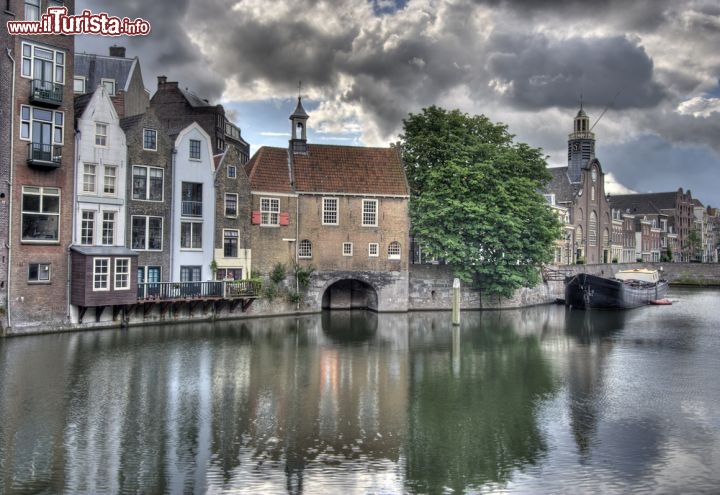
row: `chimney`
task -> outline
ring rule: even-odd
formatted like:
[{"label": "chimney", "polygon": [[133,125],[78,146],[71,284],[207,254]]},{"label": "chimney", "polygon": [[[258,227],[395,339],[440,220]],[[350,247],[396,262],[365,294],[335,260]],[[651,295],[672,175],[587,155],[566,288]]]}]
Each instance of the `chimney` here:
[{"label": "chimney", "polygon": [[157,77],[158,84],[158,88],[161,86],[165,85],[167,82],[167,77],[163,75]]},{"label": "chimney", "polygon": [[109,48],[109,54],[112,58],[113,57],[125,58],[126,49],[122,46],[121,46],[114,45]]}]

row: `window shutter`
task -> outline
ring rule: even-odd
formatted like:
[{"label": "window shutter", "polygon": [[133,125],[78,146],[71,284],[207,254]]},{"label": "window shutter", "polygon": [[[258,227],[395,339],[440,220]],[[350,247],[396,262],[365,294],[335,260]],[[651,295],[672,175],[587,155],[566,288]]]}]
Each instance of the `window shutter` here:
[{"label": "window shutter", "polygon": [[289,213],[287,212],[281,212],[279,217],[279,221],[281,226],[288,226],[289,224]]},{"label": "window shutter", "polygon": [[254,210],[256,211],[252,211],[251,222],[252,225],[259,225],[261,222],[261,212],[258,210]]}]

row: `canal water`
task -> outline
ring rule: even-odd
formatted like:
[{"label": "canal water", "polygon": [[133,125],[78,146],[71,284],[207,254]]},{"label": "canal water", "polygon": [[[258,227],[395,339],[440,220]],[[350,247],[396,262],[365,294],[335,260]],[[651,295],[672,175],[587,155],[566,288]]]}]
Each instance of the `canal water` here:
[{"label": "canal water", "polygon": [[450,326],[450,312],[387,314],[352,312],[214,323],[139,327],[123,331],[98,331],[13,338],[0,341],[0,493],[360,493],[718,493],[720,483],[720,290],[671,290],[673,304],[626,311],[573,311],[557,305],[495,312],[463,312],[460,329]]}]

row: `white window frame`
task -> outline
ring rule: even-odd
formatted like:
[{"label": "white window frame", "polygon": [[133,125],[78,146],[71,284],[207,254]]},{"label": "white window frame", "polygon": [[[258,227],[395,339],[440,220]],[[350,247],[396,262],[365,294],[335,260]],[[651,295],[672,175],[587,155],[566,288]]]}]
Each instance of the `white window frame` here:
[{"label": "white window frame", "polygon": [[116,82],[114,79],[106,78],[101,78],[101,84],[106,90],[109,96],[114,96],[116,93]]},{"label": "white window frame", "polygon": [[[131,215],[130,232],[130,245],[132,250],[139,251],[148,251],[157,252],[162,251],[163,247],[164,221],[163,217],[159,216],[139,215]],[[150,224],[150,219],[159,219],[160,223],[160,230],[159,234],[160,244],[160,248],[150,248],[151,233]],[[135,247],[134,227],[135,219],[144,219],[144,224],[143,243],[142,247]]]},{"label": "white window frame", "polygon": [[116,237],[116,231],[118,219],[118,212],[109,210],[102,211],[101,239],[101,245],[108,246],[115,245]]},{"label": "white window frame", "polygon": [[[73,79],[73,90],[74,94],[84,94],[86,91],[86,78],[83,76],[79,76],[75,75]],[[78,82],[80,86],[79,90],[78,88]]]},{"label": "white window frame", "polygon": [[260,200],[261,226],[269,226],[273,227],[280,226],[280,198],[265,197],[261,197]]},{"label": "white window frame", "polygon": [[377,243],[369,243],[368,246],[368,256],[371,257],[379,257],[379,244]]},{"label": "white window frame", "polygon": [[237,175],[237,167],[234,165],[228,165],[227,170],[227,177],[232,179],[236,179]]},{"label": "white window frame", "polygon": [[[114,290],[129,290],[130,288],[131,258],[115,258],[114,263]],[[120,266],[121,262],[126,262],[126,271],[120,271]]]},{"label": "white window frame", "polygon": [[[323,225],[339,225],[339,199],[336,197],[322,197],[322,216],[321,220]],[[328,208],[328,204],[334,204],[334,212],[332,208]],[[329,215],[334,215],[334,221],[328,219]]]},{"label": "white window frame", "polygon": [[[93,291],[110,291],[110,257],[105,257],[101,258],[93,258]],[[105,262],[105,271],[99,271],[98,269],[99,262]]]},{"label": "white window frame", "polygon": [[[180,250],[197,251],[201,251],[203,243],[203,231],[202,233],[203,226],[203,222],[199,221],[181,221],[180,224]],[[189,247],[182,245],[184,244],[183,225],[190,224],[190,240]],[[195,237],[194,234],[199,232],[199,246],[195,247],[193,241]]]},{"label": "white window frame", "polygon": [[[397,241],[393,241],[388,244],[388,260],[401,260],[402,250],[401,244]],[[395,252],[394,246],[397,246],[397,252]]]},{"label": "white window frame", "polygon": [[[143,128],[143,150],[157,151],[157,129]],[[147,141],[145,136],[151,135],[155,136],[152,139],[154,146],[152,147],[146,147]]]},{"label": "white window frame", "polygon": [[[114,165],[105,165],[103,168],[103,195],[107,197],[116,197],[118,194],[118,167]],[[112,192],[108,192],[108,187],[110,184],[112,187]],[[111,176],[109,173],[107,173],[111,171],[114,173]]]},{"label": "white window frame", "polygon": [[[33,140],[33,134],[34,121],[42,122],[51,125],[52,133],[51,145],[63,145],[64,141],[64,112],[52,110],[44,108],[27,105],[21,105],[20,110],[20,139],[24,141],[35,142],[40,142]],[[52,120],[45,120],[36,117],[35,112],[50,112],[52,116]]]},{"label": "white window frame", "polygon": [[107,139],[108,123],[96,122],[95,125],[95,146],[103,147],[107,147]]},{"label": "white window frame", "polygon": [[[224,200],[224,216],[230,218],[237,218],[238,214],[238,207],[239,195],[236,193],[226,193]],[[234,214],[228,214],[228,198],[230,197],[234,198],[235,210]]]},{"label": "white window frame", "polygon": [[353,243],[351,242],[344,242],[342,246],[342,252],[343,256],[345,256],[349,257],[353,256]]},{"label": "white window frame", "polygon": [[307,259],[312,258],[312,242],[307,239],[302,239],[298,244],[298,258]]},{"label": "white window frame", "polygon": [[[42,216],[55,219],[56,234],[55,238],[45,238],[39,239],[22,237],[21,232],[21,242],[26,243],[45,243],[57,244],[59,241],[59,233],[60,227],[59,220],[62,207],[61,199],[61,192],[60,188],[52,187],[22,186],[21,209],[21,230],[25,225],[25,215]],[[39,196],[39,200],[40,206],[38,211],[28,210],[24,210],[24,198],[26,195]],[[45,197],[50,198],[57,198],[57,211],[45,211]]]},{"label": "white window frame", "polygon": [[93,195],[97,193],[97,169],[98,165],[93,163],[83,163],[82,184],[82,194],[93,194]]},{"label": "white window frame", "polygon": [[[52,48],[43,45],[22,41],[21,77],[28,79],[39,79],[35,73],[35,60],[39,59],[52,62],[53,66],[53,74],[51,82],[64,85],[65,81],[66,55],[65,51]],[[52,53],[51,59],[39,56],[38,50]]]},{"label": "white window frame", "polygon": [[[94,245],[95,241],[96,210],[82,210],[81,213],[80,240],[80,245]],[[89,218],[85,218],[87,214]]]},{"label": "white window frame", "polygon": [[[361,225],[365,227],[378,227],[378,199],[363,199],[362,202],[361,221]],[[370,205],[374,205],[374,211],[370,211],[365,208]]]}]

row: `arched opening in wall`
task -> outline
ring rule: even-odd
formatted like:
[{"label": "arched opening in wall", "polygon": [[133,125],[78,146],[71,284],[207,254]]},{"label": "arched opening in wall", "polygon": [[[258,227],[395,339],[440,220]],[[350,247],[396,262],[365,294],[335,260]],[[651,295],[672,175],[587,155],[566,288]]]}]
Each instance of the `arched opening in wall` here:
[{"label": "arched opening in wall", "polygon": [[374,288],[370,285],[359,280],[351,279],[344,279],[336,282],[329,286],[325,291],[322,298],[322,309],[328,309],[332,310],[341,309],[368,309],[377,311],[378,307],[378,295]]}]

